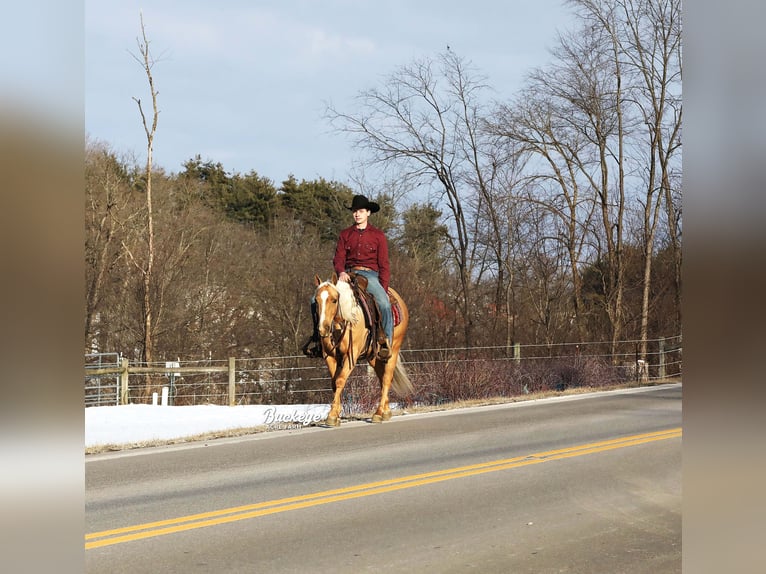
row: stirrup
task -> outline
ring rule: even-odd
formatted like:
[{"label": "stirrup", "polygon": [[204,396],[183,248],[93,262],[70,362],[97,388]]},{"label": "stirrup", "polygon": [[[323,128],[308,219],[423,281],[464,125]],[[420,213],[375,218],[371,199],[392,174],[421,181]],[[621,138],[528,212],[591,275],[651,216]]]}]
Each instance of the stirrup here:
[{"label": "stirrup", "polygon": [[319,341],[313,339],[312,336],[303,347],[302,351],[305,356],[309,358],[321,358],[323,355],[321,347]]}]

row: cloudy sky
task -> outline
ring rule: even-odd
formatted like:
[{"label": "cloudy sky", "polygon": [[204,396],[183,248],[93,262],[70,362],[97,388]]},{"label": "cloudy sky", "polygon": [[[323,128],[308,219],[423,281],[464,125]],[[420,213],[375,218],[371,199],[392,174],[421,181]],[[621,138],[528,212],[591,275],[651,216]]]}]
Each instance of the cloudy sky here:
[{"label": "cloudy sky", "polygon": [[279,184],[291,174],[300,180],[320,177],[346,182],[354,152],[345,137],[332,131],[323,113],[328,102],[342,111],[353,111],[353,97],[363,90],[382,86],[385,77],[419,58],[435,58],[448,47],[486,77],[497,98],[511,97],[532,67],[545,64],[558,33],[572,26],[572,17],[561,0],[226,0],[218,2],[190,0],[117,1],[85,0],[85,129],[89,137],[109,143],[116,152],[134,155],[142,163],[145,158],[145,138],[135,97],[142,100],[146,110],[151,110],[146,76],[137,60],[141,13],[156,63],[152,69],[161,112],[154,145],[154,162],[169,172],[181,172],[183,162],[198,154],[205,160],[220,162],[228,172],[248,173],[253,170]]}]

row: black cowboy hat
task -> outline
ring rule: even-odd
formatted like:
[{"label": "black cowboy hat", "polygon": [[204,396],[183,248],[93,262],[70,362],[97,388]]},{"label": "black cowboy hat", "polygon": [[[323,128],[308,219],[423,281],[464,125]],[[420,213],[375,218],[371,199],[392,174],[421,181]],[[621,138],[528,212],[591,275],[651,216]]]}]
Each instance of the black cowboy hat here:
[{"label": "black cowboy hat", "polygon": [[380,208],[379,204],[374,202],[370,202],[365,196],[361,195],[355,195],[352,200],[352,204],[349,208],[349,210],[354,211],[361,209],[368,209],[372,213],[378,212]]}]

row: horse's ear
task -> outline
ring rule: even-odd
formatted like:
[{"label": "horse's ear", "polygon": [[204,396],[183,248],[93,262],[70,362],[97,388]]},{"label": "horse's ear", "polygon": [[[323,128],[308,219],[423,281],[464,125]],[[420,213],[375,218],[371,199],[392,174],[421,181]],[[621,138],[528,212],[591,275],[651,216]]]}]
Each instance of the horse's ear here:
[{"label": "horse's ear", "polygon": [[319,278],[318,274],[315,274],[314,277],[314,283],[315,287],[318,287],[320,285],[321,281],[320,276]]},{"label": "horse's ear", "polygon": [[333,285],[337,284],[338,280],[338,276],[337,273],[333,272],[332,276],[332,280]]}]

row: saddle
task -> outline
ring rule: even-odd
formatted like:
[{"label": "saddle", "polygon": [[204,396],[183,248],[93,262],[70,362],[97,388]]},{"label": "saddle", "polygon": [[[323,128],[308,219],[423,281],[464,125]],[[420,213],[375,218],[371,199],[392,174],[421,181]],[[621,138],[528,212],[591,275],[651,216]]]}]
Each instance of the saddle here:
[{"label": "saddle", "polygon": [[[381,314],[375,298],[371,294],[367,292],[368,279],[362,275],[353,273],[349,273],[352,289],[363,311],[365,319],[365,324],[368,330],[368,339],[365,345],[366,354],[371,354],[374,350],[375,344],[385,337],[381,323]],[[391,297],[391,303],[394,326],[399,325],[401,318],[401,310],[397,299]]]}]

